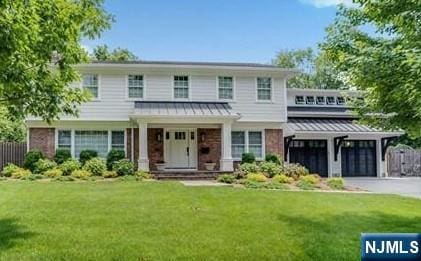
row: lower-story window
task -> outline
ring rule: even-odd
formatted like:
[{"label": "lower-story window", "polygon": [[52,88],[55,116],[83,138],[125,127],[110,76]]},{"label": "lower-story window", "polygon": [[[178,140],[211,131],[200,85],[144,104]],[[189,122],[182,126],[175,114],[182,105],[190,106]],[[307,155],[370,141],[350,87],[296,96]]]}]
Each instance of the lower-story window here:
[{"label": "lower-story window", "polygon": [[108,151],[112,149],[125,150],[125,134],[124,130],[76,130],[73,131],[69,130],[59,130],[57,140],[57,148],[65,148],[71,150],[76,158],[78,158],[81,151],[86,150],[93,150],[97,152],[99,157],[106,158]]},{"label": "lower-story window", "polygon": [[243,153],[253,153],[257,159],[263,159],[263,136],[262,131],[233,131],[231,137],[232,135],[231,147],[232,145],[232,157],[235,159],[241,159]]}]

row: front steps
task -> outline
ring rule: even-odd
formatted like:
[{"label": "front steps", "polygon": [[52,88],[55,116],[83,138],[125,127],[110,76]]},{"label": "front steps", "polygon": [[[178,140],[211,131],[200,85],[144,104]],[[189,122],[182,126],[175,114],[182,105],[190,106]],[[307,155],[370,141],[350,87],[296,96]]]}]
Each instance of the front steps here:
[{"label": "front steps", "polygon": [[218,176],[219,175],[223,173],[227,173],[228,172],[214,171],[151,171],[152,176],[156,179],[159,180],[215,180]]}]

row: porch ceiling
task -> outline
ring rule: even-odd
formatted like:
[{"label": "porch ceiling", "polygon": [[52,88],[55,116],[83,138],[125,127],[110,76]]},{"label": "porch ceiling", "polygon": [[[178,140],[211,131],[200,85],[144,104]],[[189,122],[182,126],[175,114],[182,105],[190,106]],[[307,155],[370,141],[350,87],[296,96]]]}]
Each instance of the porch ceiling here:
[{"label": "porch ceiling", "polygon": [[142,118],[160,117],[165,118],[171,117],[192,118],[212,117],[213,118],[228,118],[237,119],[241,117],[239,113],[234,112],[232,108],[228,103],[224,102],[199,102],[177,101],[168,102],[166,101],[135,101],[135,107],[134,112],[132,116]]}]

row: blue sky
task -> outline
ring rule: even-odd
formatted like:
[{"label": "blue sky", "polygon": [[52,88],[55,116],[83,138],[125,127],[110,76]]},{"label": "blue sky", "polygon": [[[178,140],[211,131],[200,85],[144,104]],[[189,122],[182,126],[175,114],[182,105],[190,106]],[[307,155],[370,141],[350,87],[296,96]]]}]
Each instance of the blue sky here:
[{"label": "blue sky", "polygon": [[82,44],[89,50],[99,44],[106,44],[112,47],[125,47],[135,53],[141,60],[211,61],[252,62],[269,63],[279,49],[292,49],[310,47],[316,47],[318,42],[323,40],[325,33],[324,28],[333,21],[338,3],[348,4],[350,0],[204,0],[127,0],[123,1],[111,0],[105,0],[105,9],[115,15],[116,21],[110,30],[104,33],[100,39],[92,40],[83,40]]}]

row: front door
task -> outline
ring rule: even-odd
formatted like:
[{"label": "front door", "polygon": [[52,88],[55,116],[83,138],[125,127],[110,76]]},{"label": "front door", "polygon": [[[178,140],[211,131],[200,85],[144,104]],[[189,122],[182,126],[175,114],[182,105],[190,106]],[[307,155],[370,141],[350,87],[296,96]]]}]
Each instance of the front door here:
[{"label": "front door", "polygon": [[172,169],[196,169],[196,134],[194,130],[166,130],[166,145],[165,147],[166,151],[165,155],[166,155],[167,168]]}]

